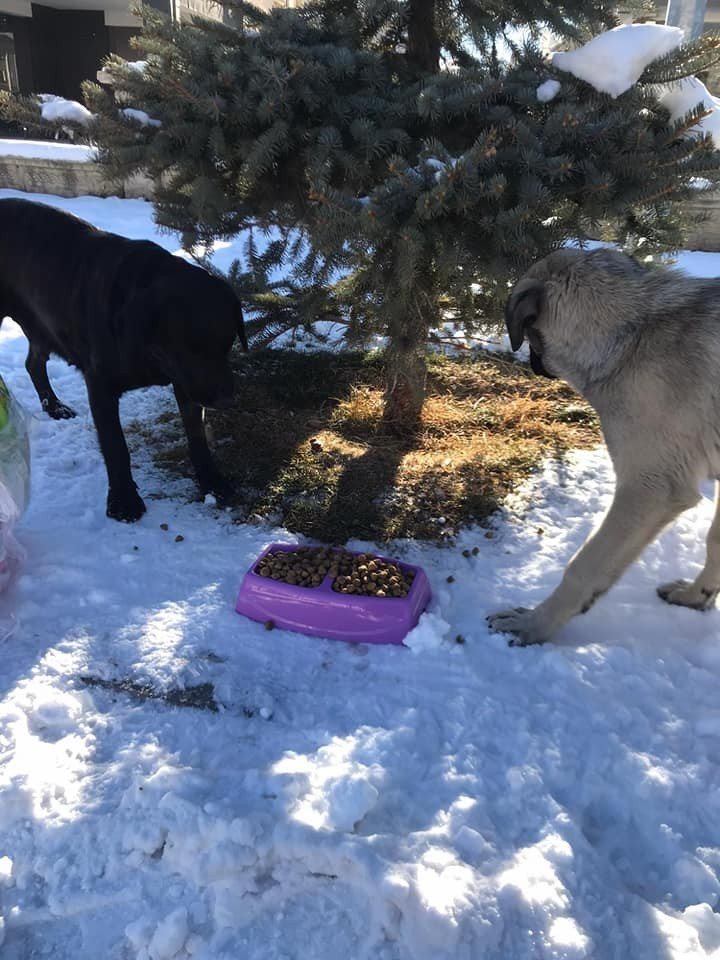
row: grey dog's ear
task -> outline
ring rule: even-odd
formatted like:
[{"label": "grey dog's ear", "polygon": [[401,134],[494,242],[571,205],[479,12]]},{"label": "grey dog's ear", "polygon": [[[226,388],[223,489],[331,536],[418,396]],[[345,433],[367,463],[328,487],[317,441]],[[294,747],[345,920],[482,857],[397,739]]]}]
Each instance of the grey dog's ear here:
[{"label": "grey dog's ear", "polygon": [[544,300],[544,285],[542,281],[528,278],[520,281],[513,291],[506,305],[505,318],[512,349],[514,351],[518,350],[523,343],[526,328],[538,319]]}]

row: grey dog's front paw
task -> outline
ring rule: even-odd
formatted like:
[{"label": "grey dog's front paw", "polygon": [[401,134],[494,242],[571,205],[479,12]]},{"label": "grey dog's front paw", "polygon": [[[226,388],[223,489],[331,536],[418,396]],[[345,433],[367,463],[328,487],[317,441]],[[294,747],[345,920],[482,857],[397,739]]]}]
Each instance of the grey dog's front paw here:
[{"label": "grey dog's front paw", "polygon": [[705,611],[713,608],[719,591],[716,589],[706,588],[696,582],[681,579],[660,585],[657,589],[658,597],[671,604],[684,606],[694,609]]},{"label": "grey dog's front paw", "polygon": [[499,611],[486,618],[490,628],[494,632],[510,633],[516,635],[509,642],[509,646],[523,646],[543,643],[548,638],[541,629],[534,610],[521,607]]}]

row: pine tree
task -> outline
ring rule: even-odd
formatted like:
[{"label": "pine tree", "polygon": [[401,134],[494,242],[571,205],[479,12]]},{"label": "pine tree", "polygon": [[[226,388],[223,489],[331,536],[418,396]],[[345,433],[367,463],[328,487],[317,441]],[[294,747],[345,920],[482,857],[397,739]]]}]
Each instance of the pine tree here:
[{"label": "pine tree", "polygon": [[[97,117],[93,132],[110,173],[119,178],[144,168],[156,181],[155,211],[160,224],[180,231],[191,250],[251,227],[276,230],[279,239],[260,255],[249,249],[248,269],[234,268],[233,279],[258,309],[266,332],[284,328],[320,309],[343,317],[354,333],[377,331],[388,336],[385,422],[394,429],[411,430],[417,422],[425,393],[425,350],[431,331],[450,317],[468,324],[495,316],[512,277],[527,264],[565,241],[601,235],[650,250],[677,247],[684,226],[675,201],[694,195],[699,177],[712,189],[720,179],[720,157],[710,138],[682,136],[701,117],[701,110],[674,124],[657,100],[655,85],[701,71],[720,58],[720,39],[708,36],[651,65],[635,86],[616,100],[551,67],[531,39],[518,46],[513,28],[550,26],[557,35],[578,41],[613,22],[611,7],[583,0],[393,0],[315,0],[297,9],[262,10],[237,2],[238,28],[199,19],[175,25],[144,8],[143,69],[111,59],[112,91],[87,84],[85,101]],[[284,258],[294,264],[292,278],[279,287],[267,281],[271,265]],[[561,81],[560,93],[547,103],[538,100],[537,86],[548,78]],[[141,109],[161,124],[150,126],[118,108]],[[513,53],[508,59],[497,54],[501,42]]]}]

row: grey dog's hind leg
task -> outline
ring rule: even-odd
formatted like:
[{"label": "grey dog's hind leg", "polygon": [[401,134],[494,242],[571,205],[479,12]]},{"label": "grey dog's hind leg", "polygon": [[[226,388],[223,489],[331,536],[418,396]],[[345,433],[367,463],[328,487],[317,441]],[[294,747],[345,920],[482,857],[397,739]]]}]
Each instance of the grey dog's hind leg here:
[{"label": "grey dog's hind leg", "polygon": [[680,579],[660,585],[657,589],[658,595],[668,603],[704,610],[714,607],[717,596],[720,591],[720,481],[715,482],[715,514],[707,535],[706,544],[706,561],[703,569],[694,581]]}]

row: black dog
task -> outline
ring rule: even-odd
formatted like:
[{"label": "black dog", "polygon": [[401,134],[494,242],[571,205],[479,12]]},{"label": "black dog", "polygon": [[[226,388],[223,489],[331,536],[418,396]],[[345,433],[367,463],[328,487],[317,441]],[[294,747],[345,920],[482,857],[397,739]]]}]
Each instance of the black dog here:
[{"label": "black dog", "polygon": [[90,406],[108,476],[107,516],[127,522],[137,521],[146,510],[132,477],[128,451],[119,418],[119,397],[126,391],[151,385],[172,384],[189,442],[189,452],[201,489],[223,498],[231,489],[218,471],[208,450],[201,407],[227,408],[234,399],[234,380],[228,358],[236,334],[247,350],[241,307],[229,285],[151,242],[130,240],[98,230],[84,221],[45,205],[23,200],[0,200],[0,318],[10,316],[19,324],[30,343],[26,366],[44,409],[55,420],[76,414],[59,400],[49,383],[46,362],[55,353],[84,373]]}]

